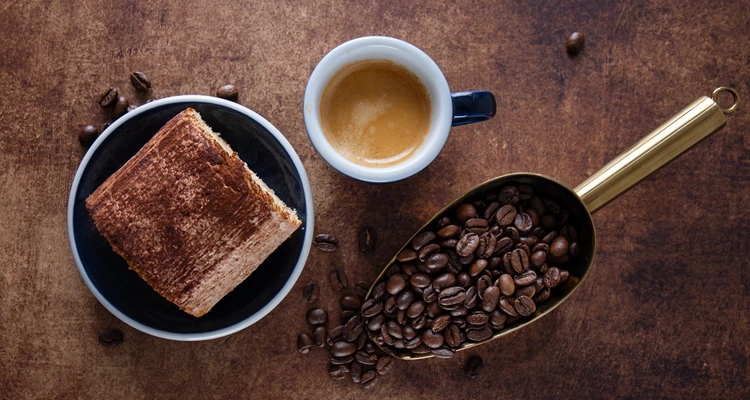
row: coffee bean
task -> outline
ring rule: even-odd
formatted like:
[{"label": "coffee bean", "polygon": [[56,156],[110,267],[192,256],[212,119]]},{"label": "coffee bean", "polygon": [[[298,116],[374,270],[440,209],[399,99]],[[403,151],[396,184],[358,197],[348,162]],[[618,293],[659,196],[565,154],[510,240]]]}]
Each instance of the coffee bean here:
[{"label": "coffee bean", "polygon": [[458,326],[454,324],[449,324],[443,332],[444,340],[445,345],[452,347],[456,347],[460,345],[460,330]]},{"label": "coffee bean", "polygon": [[554,229],[557,225],[557,219],[553,216],[548,214],[543,216],[542,216],[539,224],[541,228],[545,231],[550,231]]},{"label": "coffee bean", "polygon": [[411,243],[411,247],[416,251],[420,250],[424,246],[428,244],[433,241],[436,237],[435,233],[430,231],[423,231],[415,236]]},{"label": "coffee bean", "polygon": [[513,242],[514,243],[519,243],[520,241],[520,235],[518,231],[515,227],[509,226],[504,229],[504,235],[510,238]]},{"label": "coffee bean", "polygon": [[488,221],[482,218],[471,218],[465,222],[465,228],[467,232],[474,233],[478,235],[484,233],[489,229],[489,225]]},{"label": "coffee bean", "polygon": [[371,331],[378,331],[381,327],[382,325],[385,321],[385,317],[383,314],[379,314],[375,316],[371,318],[370,318],[367,324],[367,328]]},{"label": "coffee bean", "polygon": [[480,299],[483,299],[484,295],[485,292],[488,287],[492,286],[492,282],[490,277],[485,275],[481,275],[477,280],[477,287],[478,295]]},{"label": "coffee bean", "polygon": [[422,341],[428,348],[433,349],[440,348],[444,343],[444,337],[442,334],[436,333],[431,330],[426,330],[422,337]]},{"label": "coffee bean", "polygon": [[365,318],[369,318],[374,316],[380,313],[383,309],[384,305],[382,301],[379,301],[373,298],[366,301],[361,307],[361,313]]},{"label": "coffee bean", "polygon": [[124,340],[124,336],[120,330],[116,329],[106,329],[101,331],[98,335],[98,339],[99,343],[106,347],[114,347],[120,345]]},{"label": "coffee bean", "polygon": [[356,362],[362,365],[366,365],[368,366],[375,365],[379,357],[375,354],[368,354],[367,352],[363,351],[359,351],[355,354],[354,358]]},{"label": "coffee bean", "polygon": [[507,319],[507,315],[499,309],[495,309],[489,316],[489,322],[493,329],[498,330],[502,329]]},{"label": "coffee bean", "polygon": [[456,283],[460,286],[467,288],[472,285],[472,279],[470,275],[466,272],[461,272],[456,275]]},{"label": "coffee bean", "polygon": [[393,358],[388,356],[383,356],[377,360],[376,366],[376,370],[379,375],[385,375],[391,371],[394,365]]},{"label": "coffee bean", "polygon": [[97,128],[91,125],[86,125],[81,130],[78,135],[78,139],[80,144],[85,147],[89,147],[95,141],[99,134],[99,132]]},{"label": "coffee bean", "polygon": [[539,240],[537,236],[532,234],[528,234],[530,235],[520,237],[520,244],[522,244],[528,248],[530,248],[537,244]]},{"label": "coffee bean", "polygon": [[509,237],[502,237],[497,239],[494,251],[493,250],[494,254],[498,254],[501,255],[508,251],[509,251],[513,248],[514,244],[513,240]]},{"label": "coffee bean", "polygon": [[344,270],[336,268],[329,272],[329,282],[332,288],[337,291],[341,291],[348,286],[348,278]]},{"label": "coffee bean", "polygon": [[216,91],[216,97],[232,101],[237,102],[239,93],[237,89],[234,85],[228,84],[218,88]]},{"label": "coffee bean", "polygon": [[480,342],[489,339],[492,335],[492,328],[487,324],[480,326],[473,326],[466,329],[466,335],[469,340],[476,342]]},{"label": "coffee bean", "polygon": [[519,315],[514,305],[515,301],[508,297],[504,296],[498,300],[498,306],[502,311],[511,316],[515,316]]},{"label": "coffee bean", "polygon": [[402,273],[409,277],[414,274],[418,272],[418,268],[414,262],[408,262],[401,265],[401,269]]},{"label": "coffee bean", "polygon": [[550,267],[544,275],[543,281],[545,286],[549,288],[553,288],[557,286],[561,282],[560,271],[557,267]]},{"label": "coffee bean", "polygon": [[574,227],[570,225],[565,225],[567,226],[562,227],[559,233],[559,236],[561,236],[565,237],[568,241],[569,242],[576,242],[577,240],[577,231]]},{"label": "coffee bean", "polygon": [[364,323],[359,315],[354,315],[348,320],[344,326],[342,333],[342,337],[345,341],[350,342],[355,341],[364,329]]},{"label": "coffee bean", "polygon": [[402,327],[395,321],[389,321],[386,323],[388,334],[394,338],[398,339],[402,339],[403,337]]},{"label": "coffee bean", "polygon": [[503,227],[508,226],[513,223],[517,215],[517,210],[513,205],[507,204],[503,206],[496,212],[495,219],[499,226]]},{"label": "coffee bean", "polygon": [[350,368],[346,365],[333,365],[333,364],[329,366],[329,374],[332,379],[337,380],[341,380],[345,379],[350,372]]},{"label": "coffee bean", "polygon": [[531,218],[528,214],[524,213],[519,213],[515,216],[514,223],[515,227],[518,229],[519,233],[525,234],[530,232],[532,230],[533,226]]},{"label": "coffee bean", "polygon": [[314,240],[314,245],[319,249],[323,251],[333,251],[337,249],[338,242],[335,236],[328,234],[318,234]]},{"label": "coffee bean", "polygon": [[416,298],[415,293],[409,290],[404,290],[396,296],[396,305],[399,310],[405,310],[413,303]]},{"label": "coffee bean", "polygon": [[568,279],[569,275],[569,272],[566,270],[560,269],[560,283],[561,283]]},{"label": "coffee bean", "polygon": [[446,216],[441,216],[443,217],[439,218],[436,224],[438,230],[442,229],[444,227],[453,223],[450,218]]},{"label": "coffee bean", "polygon": [[331,354],[336,357],[343,357],[351,355],[355,353],[357,347],[355,343],[347,342],[348,341],[339,340],[333,344],[331,350]]},{"label": "coffee bean", "polygon": [[386,291],[386,282],[380,282],[373,288],[372,295],[374,299],[378,300],[382,298],[385,295]]},{"label": "coffee bean", "polygon": [[518,188],[519,194],[519,198],[522,200],[528,200],[532,197],[534,196],[534,191],[532,187],[528,185],[520,185]]},{"label": "coffee bean", "polygon": [[534,295],[533,300],[536,304],[540,304],[548,299],[550,295],[550,289],[546,287],[544,287]]},{"label": "coffee bean", "polygon": [[119,96],[114,104],[112,111],[112,118],[115,120],[127,113],[129,105],[129,101],[123,96]]},{"label": "coffee bean", "polygon": [[486,288],[482,300],[482,309],[486,312],[490,312],[494,310],[497,305],[498,301],[500,297],[500,291],[498,287],[493,285]]},{"label": "coffee bean", "polygon": [[412,286],[418,288],[425,288],[431,284],[430,278],[427,274],[423,273],[415,273],[410,277],[409,281]]},{"label": "coffee bean", "polygon": [[397,310],[396,299],[395,297],[390,297],[385,302],[383,311],[389,318],[393,318],[394,317]]},{"label": "coffee bean", "polygon": [[334,365],[342,365],[346,364],[347,365],[353,362],[354,360],[354,356],[352,355],[347,356],[343,357],[335,357],[331,355],[329,358],[329,362]]},{"label": "coffee bean", "polygon": [[328,335],[326,339],[326,343],[330,346],[332,346],[335,341],[339,340],[343,331],[343,325],[339,325],[329,331]]},{"label": "coffee bean", "polygon": [[320,308],[316,308],[308,311],[307,316],[307,321],[312,325],[321,325],[327,322],[328,316],[326,311]]},{"label": "coffee bean", "polygon": [[498,196],[498,202],[503,205],[516,205],[520,199],[519,194],[519,190],[514,186],[507,186],[502,188]]},{"label": "coffee bean", "polygon": [[510,262],[513,268],[516,273],[520,273],[528,270],[529,266],[529,259],[527,253],[521,249],[514,249],[510,254]]},{"label": "coffee bean", "polygon": [[479,236],[473,233],[467,233],[460,239],[456,246],[456,251],[458,255],[463,257],[471,255],[476,249],[479,243]]},{"label": "coffee bean", "polygon": [[442,347],[437,349],[432,349],[431,352],[436,358],[440,358],[445,359],[454,357],[455,351],[446,347]]},{"label": "coffee bean", "polygon": [[464,373],[468,378],[473,379],[477,377],[481,371],[483,364],[481,357],[477,356],[473,356],[468,359],[464,368]]},{"label": "coffee bean", "polygon": [[303,288],[303,298],[309,303],[317,301],[319,294],[319,289],[318,285],[314,282],[308,282]]},{"label": "coffee bean", "polygon": [[131,83],[136,90],[140,92],[147,92],[151,87],[151,83],[148,77],[143,73],[138,71],[131,73],[130,78]]},{"label": "coffee bean", "polygon": [[[418,258],[421,262],[425,262],[428,256],[433,255],[439,251],[441,246],[436,243],[431,243],[421,248],[418,252]],[[447,263],[447,256],[445,256],[445,260]],[[433,264],[434,266],[434,261]]]},{"label": "coffee bean", "polygon": [[427,320],[427,316],[425,314],[421,314],[416,317],[413,320],[411,324],[413,328],[418,330],[424,328],[426,325]]},{"label": "coffee bean", "polygon": [[402,263],[405,262],[411,261],[416,259],[418,255],[417,252],[409,248],[405,249],[403,249],[397,256],[397,261]]},{"label": "coffee bean", "polygon": [[517,288],[514,294],[514,297],[519,298],[517,297],[523,296],[532,297],[535,295],[536,291],[535,285],[529,285],[525,286],[517,287]]},{"label": "coffee bean", "polygon": [[361,378],[363,370],[362,365],[356,362],[353,362],[350,367],[350,372],[351,378],[353,383],[361,383]]},{"label": "coffee bean", "polygon": [[485,270],[488,264],[488,261],[484,259],[480,259],[473,262],[468,271],[471,277],[475,277]]},{"label": "coffee bean", "polygon": [[374,250],[377,242],[377,237],[376,232],[374,228],[367,226],[365,226],[359,230],[359,247],[362,252],[368,253]]},{"label": "coffee bean", "polygon": [[313,341],[311,337],[306,333],[301,333],[297,339],[297,347],[299,352],[303,354],[308,354],[313,345]]},{"label": "coffee bean", "polygon": [[432,283],[433,289],[438,292],[445,288],[455,286],[456,284],[456,277],[452,274],[446,273],[436,277]]},{"label": "coffee bean", "polygon": [[514,276],[514,281],[517,286],[524,286],[533,284],[537,278],[537,274],[533,270],[529,270]]},{"label": "coffee bean", "polygon": [[452,286],[454,287],[447,288],[441,291],[438,297],[438,303],[442,308],[447,309],[452,308],[456,308],[464,301],[466,296],[465,289],[459,286]]},{"label": "coffee bean", "polygon": [[426,303],[430,303],[435,302],[438,298],[438,293],[434,290],[432,286],[431,285],[423,289],[423,299]]},{"label": "coffee bean", "polygon": [[564,236],[559,236],[554,239],[550,245],[550,250],[549,254],[555,257],[561,257],[565,256],[568,252],[569,248],[569,244],[568,239]]},{"label": "coffee bean", "polygon": [[312,338],[312,339],[316,346],[320,347],[324,347],[326,343],[327,334],[327,330],[325,326],[321,325],[316,327],[313,333]]},{"label": "coffee bean", "polygon": [[364,349],[367,353],[372,354],[374,354],[378,349],[375,344],[371,341],[367,341],[364,347]]},{"label": "coffee bean", "polygon": [[579,257],[580,251],[580,250],[578,242],[571,242],[569,246],[569,252],[570,257],[575,258]]},{"label": "coffee bean", "polygon": [[568,53],[572,56],[574,56],[578,54],[582,51],[584,46],[585,38],[583,34],[579,32],[573,32],[568,38],[566,42],[566,49]]},{"label": "coffee bean", "polygon": [[434,253],[429,256],[425,261],[425,265],[428,271],[431,273],[437,272],[447,266],[449,262],[448,256],[444,253]]},{"label": "coffee bean", "polygon": [[101,107],[107,107],[115,103],[118,98],[118,89],[114,87],[110,87],[103,91],[103,92],[100,96],[98,102]]},{"label": "coffee bean", "polygon": [[341,297],[340,301],[340,305],[342,309],[347,310],[360,310],[361,302],[357,296],[347,294]]},{"label": "coffee bean", "polygon": [[437,237],[441,239],[448,239],[456,237],[460,231],[460,227],[457,225],[449,225],[444,227],[437,232]]},{"label": "coffee bean", "polygon": [[386,284],[386,291],[392,295],[395,295],[402,291],[406,286],[406,281],[403,275],[398,274],[391,276],[388,280]]},{"label": "coffee bean", "polygon": [[376,385],[377,379],[377,375],[376,371],[371,370],[366,372],[362,375],[361,380],[363,388],[367,389],[371,389]]},{"label": "coffee bean", "polygon": [[466,309],[472,309],[476,307],[479,303],[479,298],[478,291],[476,286],[470,286],[466,291],[466,296],[463,305]]},{"label": "coffee bean", "polygon": [[515,301],[515,307],[518,313],[523,316],[529,316],[536,311],[536,305],[533,300],[529,297],[525,296],[519,296]]},{"label": "coffee bean", "polygon": [[498,280],[498,285],[501,292],[504,296],[511,296],[515,291],[515,282],[512,276],[508,274],[502,274]]},{"label": "coffee bean", "polygon": [[463,224],[468,220],[477,216],[476,208],[472,204],[463,204],[458,207],[456,211],[456,219],[458,223]]}]

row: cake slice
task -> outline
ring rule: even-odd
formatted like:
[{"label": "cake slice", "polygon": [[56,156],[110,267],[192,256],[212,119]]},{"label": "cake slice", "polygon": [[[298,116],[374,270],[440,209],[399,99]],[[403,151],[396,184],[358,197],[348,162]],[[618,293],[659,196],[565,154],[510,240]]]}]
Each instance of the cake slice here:
[{"label": "cake slice", "polygon": [[295,211],[287,207],[247,166],[229,146],[206,124],[195,110],[188,108],[173,118],[132,158],[86,199],[86,206],[98,230],[109,242],[114,250],[125,259],[128,265],[158,293],[184,311],[196,317],[204,316],[218,302],[257,269],[260,264],[302,224]]}]

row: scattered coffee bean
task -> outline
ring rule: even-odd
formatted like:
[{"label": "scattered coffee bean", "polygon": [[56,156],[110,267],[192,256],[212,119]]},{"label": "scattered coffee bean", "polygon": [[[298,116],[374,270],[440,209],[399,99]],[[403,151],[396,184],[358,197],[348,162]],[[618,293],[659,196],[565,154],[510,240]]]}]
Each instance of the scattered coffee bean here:
[{"label": "scattered coffee bean", "polygon": [[359,235],[359,247],[362,252],[368,253],[374,250],[377,242],[377,238],[376,231],[372,227],[366,226],[360,230]]},{"label": "scattered coffee bean", "polygon": [[131,83],[136,90],[140,92],[147,92],[151,87],[151,83],[148,77],[144,73],[136,71],[138,72],[133,72],[130,76]]},{"label": "scattered coffee bean", "polygon": [[583,34],[579,32],[573,32],[568,38],[566,42],[566,48],[568,53],[574,56],[580,53],[584,46],[585,38]]},{"label": "scattered coffee bean", "polygon": [[348,286],[348,278],[344,270],[336,268],[329,273],[329,282],[332,288],[337,291],[341,291]]},{"label": "scattered coffee bean", "polygon": [[297,347],[299,352],[303,354],[307,354],[313,346],[313,341],[311,337],[306,333],[301,333],[297,339]]},{"label": "scattered coffee bean", "polygon": [[350,368],[346,365],[329,365],[329,374],[332,379],[337,380],[341,380],[345,379],[350,372]]},{"label": "scattered coffee bean", "polygon": [[85,147],[89,147],[95,141],[99,134],[99,132],[97,128],[91,125],[87,125],[79,132],[78,139],[80,144]]},{"label": "scattered coffee bean", "polygon": [[312,338],[316,346],[320,347],[324,347],[326,343],[327,334],[327,330],[325,326],[321,325],[316,327],[313,333]]},{"label": "scattered coffee bean", "polygon": [[120,345],[124,340],[124,336],[120,330],[116,329],[106,329],[99,332],[98,339],[99,343],[107,347],[114,347]]},{"label": "scattered coffee bean", "polygon": [[464,372],[467,377],[471,379],[476,378],[479,374],[483,366],[483,360],[478,356],[473,356],[468,359],[464,368]]},{"label": "scattered coffee bean", "polygon": [[388,356],[384,356],[379,358],[376,364],[376,370],[379,375],[385,375],[391,371],[393,367],[394,363],[392,357]]},{"label": "scattered coffee bean", "polygon": [[319,289],[318,285],[314,282],[308,282],[303,288],[303,297],[306,302],[311,303],[317,301],[319,294]]},{"label": "scattered coffee bean", "polygon": [[341,308],[345,310],[359,310],[361,305],[360,301],[358,297],[354,295],[348,295],[348,294],[341,297],[340,302]]},{"label": "scattered coffee bean", "polygon": [[308,311],[307,316],[307,321],[312,325],[321,325],[326,323],[328,319],[327,311],[319,308],[315,308]]},{"label": "scattered coffee bean", "polygon": [[335,236],[328,234],[317,234],[314,240],[314,243],[317,248],[323,251],[333,251],[337,249],[338,242]]},{"label": "scattered coffee bean", "polygon": [[357,349],[356,350],[357,344],[341,340],[334,343],[332,347],[331,352],[335,357],[343,357],[351,355],[355,353]]},{"label": "scattered coffee bean", "polygon": [[342,334],[343,330],[343,325],[339,325],[329,331],[328,335],[326,339],[326,343],[330,346],[332,346],[335,341],[339,340]]},{"label": "scattered coffee bean", "polygon": [[219,87],[216,91],[216,97],[232,101],[237,102],[239,93],[234,85],[229,84]]},{"label": "scattered coffee bean", "polygon": [[112,119],[116,120],[128,112],[128,108],[130,105],[128,99],[123,96],[119,96],[114,104],[112,111]]},{"label": "scattered coffee bean", "polygon": [[110,87],[105,90],[102,94],[99,99],[99,103],[101,107],[107,107],[115,103],[118,98],[118,89],[114,87]]},{"label": "scattered coffee bean", "polygon": [[371,285],[363,281],[358,281],[355,287],[355,294],[361,298],[364,298],[367,294]]},{"label": "scattered coffee bean", "polygon": [[361,378],[362,386],[366,389],[370,389],[374,387],[376,383],[378,377],[377,376],[377,372],[373,370],[371,370],[364,373]]}]

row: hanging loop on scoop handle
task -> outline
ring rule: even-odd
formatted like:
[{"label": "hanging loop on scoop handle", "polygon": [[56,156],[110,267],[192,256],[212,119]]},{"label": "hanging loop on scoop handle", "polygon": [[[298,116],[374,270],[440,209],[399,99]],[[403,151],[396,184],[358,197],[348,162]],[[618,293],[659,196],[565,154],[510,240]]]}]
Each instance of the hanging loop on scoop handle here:
[{"label": "hanging loop on scoop handle", "polygon": [[[610,162],[573,189],[583,201],[589,212],[593,213],[621,195],[646,177],[724,127],[726,123],[725,115],[735,111],[739,103],[739,96],[735,90],[727,87],[719,87],[712,93],[713,100],[705,96],[701,97]],[[730,108],[723,109],[715,102],[716,98],[723,90],[732,94],[734,102]]]}]

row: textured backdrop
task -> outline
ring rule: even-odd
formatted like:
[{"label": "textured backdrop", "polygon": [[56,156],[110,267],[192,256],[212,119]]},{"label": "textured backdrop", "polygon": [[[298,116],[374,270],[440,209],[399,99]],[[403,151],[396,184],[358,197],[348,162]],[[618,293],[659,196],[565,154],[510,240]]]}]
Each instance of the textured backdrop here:
[{"label": "textured backdrop", "polygon": [[[31,398],[311,398],[570,398],[595,397],[750,398],[750,263],[747,251],[750,240],[750,3],[746,1],[476,1],[105,1],[3,0],[0,7],[0,398]],[[265,116],[286,135],[308,169],[314,196],[316,233],[335,233],[341,244],[335,253],[312,252],[300,279],[288,297],[262,321],[226,339],[195,343],[172,342],[147,336],[121,323],[98,303],[81,280],[70,253],[66,231],[66,197],[82,152],[75,135],[82,125],[106,122],[107,116],[94,101],[98,92],[111,84],[120,87],[132,101],[143,102],[126,80],[133,70],[145,71],[154,83],[153,97],[210,93],[225,82],[239,86],[241,103]],[[724,129],[595,215],[599,240],[596,267],[577,293],[553,313],[525,329],[451,359],[401,363],[371,391],[328,379],[324,351],[297,354],[294,338],[306,328],[301,287],[312,279],[322,284],[321,304],[332,311],[338,309],[335,293],[326,285],[326,274],[333,266],[344,267],[352,280],[369,280],[423,221],[463,191],[491,177],[515,171],[543,172],[573,186],[697,97],[721,85],[732,85],[746,100]],[[405,181],[378,187],[353,181],[332,170],[315,152],[306,135],[301,111],[304,86],[315,64],[329,50],[348,39],[371,34],[395,36],[421,47],[444,71],[452,90],[488,89],[498,97],[498,115],[489,122],[454,129],[442,153],[426,170]],[[380,240],[376,252],[364,256],[357,248],[356,235],[363,223],[377,228]],[[586,34],[586,48],[576,59],[567,56],[563,45],[568,34],[577,30]],[[117,348],[103,348],[96,339],[103,328],[121,328],[126,341]],[[463,364],[470,355],[482,355],[486,367],[475,381],[462,375]]]}]

